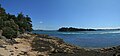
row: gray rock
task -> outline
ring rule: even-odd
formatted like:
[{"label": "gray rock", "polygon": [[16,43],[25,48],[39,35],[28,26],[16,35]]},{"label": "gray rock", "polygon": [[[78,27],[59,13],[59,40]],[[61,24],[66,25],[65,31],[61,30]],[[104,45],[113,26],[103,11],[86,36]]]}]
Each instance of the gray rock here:
[{"label": "gray rock", "polygon": [[0,39],[6,40],[7,38],[4,36],[0,36]]},{"label": "gray rock", "polygon": [[0,36],[2,36],[3,31],[1,29],[0,32]]},{"label": "gray rock", "polygon": [[0,31],[0,39],[6,40],[7,38],[4,36],[2,36],[3,31],[1,29]]}]

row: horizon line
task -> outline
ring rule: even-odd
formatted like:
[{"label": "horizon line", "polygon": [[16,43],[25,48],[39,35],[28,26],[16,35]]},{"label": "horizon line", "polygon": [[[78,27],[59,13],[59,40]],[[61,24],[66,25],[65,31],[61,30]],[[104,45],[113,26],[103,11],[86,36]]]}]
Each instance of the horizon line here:
[{"label": "horizon line", "polygon": [[[90,27],[89,28],[85,28],[85,27],[73,27],[73,28],[83,28],[83,29],[120,29],[120,27],[100,27],[100,28],[97,28],[97,27],[95,28],[93,27],[93,28]],[[58,29],[40,29],[40,28],[37,28],[32,30],[58,30],[59,28]],[[61,27],[60,27],[61,28]],[[69,28],[69,27],[68,28]]]}]

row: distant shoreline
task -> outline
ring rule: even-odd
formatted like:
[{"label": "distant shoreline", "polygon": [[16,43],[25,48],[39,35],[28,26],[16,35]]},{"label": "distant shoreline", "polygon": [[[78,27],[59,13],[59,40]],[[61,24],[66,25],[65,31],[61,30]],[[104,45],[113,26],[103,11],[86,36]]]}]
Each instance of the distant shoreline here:
[{"label": "distant shoreline", "polygon": [[84,31],[111,31],[120,30],[119,28],[115,29],[106,29],[108,28],[104,29],[97,29],[91,28],[85,29],[87,28],[72,28],[75,29],[80,29],[80,30],[68,31],[70,30],[67,31],[67,29],[68,29],[70,28],[66,28],[65,30],[60,30],[64,28],[60,28],[57,30],[48,30],[36,29],[32,30],[35,31],[56,31],[65,32],[71,32]]}]

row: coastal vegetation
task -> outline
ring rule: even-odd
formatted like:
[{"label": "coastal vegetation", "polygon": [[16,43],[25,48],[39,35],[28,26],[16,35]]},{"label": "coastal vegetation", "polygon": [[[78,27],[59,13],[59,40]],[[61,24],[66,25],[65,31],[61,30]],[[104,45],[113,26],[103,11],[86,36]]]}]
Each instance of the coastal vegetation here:
[{"label": "coastal vegetation", "polygon": [[1,34],[7,38],[11,38],[15,37],[19,34],[32,31],[32,26],[31,22],[32,22],[30,17],[27,15],[26,16],[21,12],[22,13],[18,13],[17,17],[16,15],[12,15],[12,14],[6,12],[6,11],[3,7],[2,8],[0,4],[0,29],[3,33]]}]

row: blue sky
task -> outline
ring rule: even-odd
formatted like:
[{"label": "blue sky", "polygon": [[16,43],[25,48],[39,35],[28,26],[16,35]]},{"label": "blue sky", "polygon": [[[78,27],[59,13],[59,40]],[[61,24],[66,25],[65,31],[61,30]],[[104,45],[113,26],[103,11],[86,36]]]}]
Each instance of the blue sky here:
[{"label": "blue sky", "polygon": [[3,6],[6,10],[8,12],[12,14],[16,14],[16,16],[19,12],[23,12],[25,15],[29,15],[32,19],[33,28],[36,29],[52,30],[57,29],[60,27],[64,26],[69,27],[74,27],[91,28],[116,28],[120,27],[120,0],[0,0],[0,4],[2,4],[2,8]]}]

